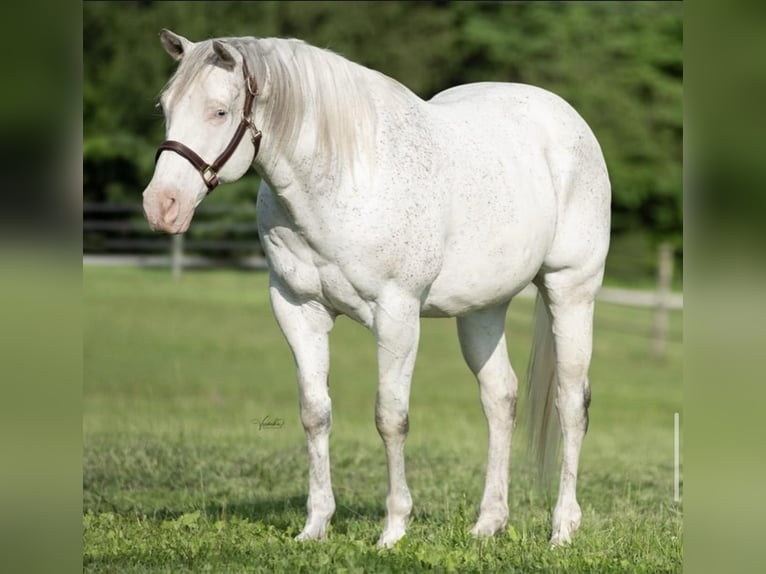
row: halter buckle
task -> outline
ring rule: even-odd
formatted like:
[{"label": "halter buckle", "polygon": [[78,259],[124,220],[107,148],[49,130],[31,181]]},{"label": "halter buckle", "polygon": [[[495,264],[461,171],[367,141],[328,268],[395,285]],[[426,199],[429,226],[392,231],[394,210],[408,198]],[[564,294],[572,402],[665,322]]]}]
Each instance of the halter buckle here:
[{"label": "halter buckle", "polygon": [[217,186],[217,181],[218,177],[216,171],[213,170],[212,166],[208,165],[203,169],[200,173],[204,181],[209,188]]},{"label": "halter buckle", "polygon": [[252,143],[254,143],[261,138],[262,134],[261,130],[257,128],[252,120],[248,121],[248,125],[251,135],[251,139]]}]

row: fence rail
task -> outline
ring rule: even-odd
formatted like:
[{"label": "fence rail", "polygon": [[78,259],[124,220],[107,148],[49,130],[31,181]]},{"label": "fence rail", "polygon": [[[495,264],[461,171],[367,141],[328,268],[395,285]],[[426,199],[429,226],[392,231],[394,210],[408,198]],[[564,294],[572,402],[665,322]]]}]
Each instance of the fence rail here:
[{"label": "fence rail", "polygon": [[[180,277],[184,268],[201,267],[235,267],[265,270],[266,266],[255,221],[255,209],[244,209],[240,206],[217,204],[201,205],[195,214],[195,223],[191,231],[181,236],[161,236],[151,232],[143,216],[143,207],[139,204],[106,204],[86,203],[83,210],[83,264],[104,265],[125,264],[169,268],[175,277]],[[654,355],[661,358],[665,352],[665,343],[668,338],[669,311],[683,309],[683,295],[671,291],[673,268],[673,251],[669,245],[663,244],[658,249],[657,282],[655,290],[637,290],[603,287],[599,294],[599,300],[627,306],[650,308],[654,310],[653,345]],[[533,296],[536,290],[531,286],[522,292],[520,296]]]},{"label": "fence rail", "polygon": [[[85,203],[83,210],[83,253],[93,261],[101,261],[105,257],[113,257],[119,254],[128,254],[134,257],[161,256],[171,253],[174,260],[184,263],[188,260],[190,265],[213,264],[213,259],[221,259],[231,265],[238,265],[242,257],[263,256],[255,218],[255,209],[244,209],[240,206],[216,204],[203,205],[195,212],[195,224],[180,243],[171,236],[162,236],[151,231],[144,218],[142,204],[117,204]],[[182,253],[176,253],[181,247]]]}]

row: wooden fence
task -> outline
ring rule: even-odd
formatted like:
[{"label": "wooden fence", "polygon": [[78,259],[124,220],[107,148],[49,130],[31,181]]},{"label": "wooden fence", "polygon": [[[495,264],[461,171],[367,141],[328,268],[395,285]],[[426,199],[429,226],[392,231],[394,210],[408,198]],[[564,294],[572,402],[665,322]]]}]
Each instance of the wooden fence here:
[{"label": "wooden fence", "polygon": [[[176,279],[180,278],[184,268],[199,267],[232,267],[265,269],[266,265],[256,226],[254,205],[249,209],[240,206],[220,205],[201,205],[195,213],[195,222],[190,231],[183,235],[168,236],[152,232],[145,221],[141,204],[91,204],[84,204],[83,221],[83,255],[85,264],[125,264],[168,267]],[[673,247],[668,244],[661,244],[658,249],[656,286],[654,290],[640,290],[603,287],[599,294],[599,300],[629,306],[650,308],[654,310],[652,345],[654,355],[659,358],[664,356],[669,333],[669,311],[683,309],[683,295],[671,291],[673,279]],[[520,296],[534,296],[535,290],[531,285]]]}]

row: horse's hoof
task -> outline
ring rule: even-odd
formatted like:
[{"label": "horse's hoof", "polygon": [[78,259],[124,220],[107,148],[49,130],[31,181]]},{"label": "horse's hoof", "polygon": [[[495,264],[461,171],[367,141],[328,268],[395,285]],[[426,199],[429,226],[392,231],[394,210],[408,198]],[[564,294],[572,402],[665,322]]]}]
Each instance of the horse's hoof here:
[{"label": "horse's hoof", "polygon": [[377,543],[377,548],[382,549],[390,549],[403,537],[405,533],[405,529],[391,529],[385,531],[381,536]]},{"label": "horse's hoof", "polygon": [[305,528],[302,532],[295,537],[294,540],[299,542],[308,541],[323,541],[327,539],[326,529],[321,530],[317,529],[313,529]]},{"label": "horse's hoof", "polygon": [[501,532],[505,527],[508,519],[500,518],[479,518],[479,519],[470,532],[474,537],[488,537],[493,536]]}]

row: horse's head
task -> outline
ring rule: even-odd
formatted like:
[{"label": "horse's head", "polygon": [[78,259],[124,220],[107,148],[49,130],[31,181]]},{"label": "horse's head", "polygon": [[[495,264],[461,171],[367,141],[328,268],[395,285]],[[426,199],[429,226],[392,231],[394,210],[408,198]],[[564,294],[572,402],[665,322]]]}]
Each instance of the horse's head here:
[{"label": "horse's head", "polygon": [[[160,100],[166,121],[166,141],[160,146],[153,176],[143,195],[143,205],[146,218],[153,229],[173,233],[182,233],[188,229],[196,207],[219,182],[235,181],[244,175],[252,163],[260,141],[260,133],[255,129],[251,116],[252,104],[257,90],[242,54],[237,50],[218,40],[194,43],[167,30],[162,30],[160,37],[163,48],[181,65]],[[242,138],[250,130],[250,137]]]}]

